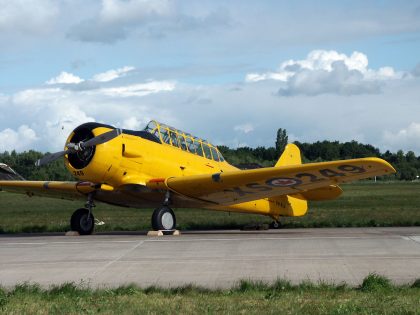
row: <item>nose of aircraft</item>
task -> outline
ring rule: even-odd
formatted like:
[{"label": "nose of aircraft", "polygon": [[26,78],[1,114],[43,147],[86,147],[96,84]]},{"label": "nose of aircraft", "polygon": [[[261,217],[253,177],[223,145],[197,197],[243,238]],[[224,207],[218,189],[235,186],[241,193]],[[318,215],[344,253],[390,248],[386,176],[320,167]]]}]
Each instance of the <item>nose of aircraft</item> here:
[{"label": "nose of aircraft", "polygon": [[92,123],[87,123],[76,128],[69,137],[68,141],[66,143],[66,147],[64,151],[57,152],[46,156],[36,162],[36,166],[41,166],[49,163],[63,156],[68,155],[68,160],[71,166],[76,169],[81,169],[87,166],[94,156],[96,145],[102,144],[115,138],[121,134],[123,130],[109,126],[105,126],[111,130],[96,136],[93,133],[93,129],[98,126],[98,124]]}]

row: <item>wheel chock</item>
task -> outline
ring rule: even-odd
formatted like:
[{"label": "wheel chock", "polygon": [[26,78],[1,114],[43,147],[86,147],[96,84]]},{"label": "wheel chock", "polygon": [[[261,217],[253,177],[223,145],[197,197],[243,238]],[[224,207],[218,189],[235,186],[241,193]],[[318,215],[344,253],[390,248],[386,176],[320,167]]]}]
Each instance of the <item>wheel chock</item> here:
[{"label": "wheel chock", "polygon": [[69,231],[65,233],[65,236],[80,236],[79,232],[75,231]]},{"label": "wheel chock", "polygon": [[180,231],[178,230],[160,230],[156,231],[149,231],[147,234],[147,236],[161,236],[168,235],[177,236],[181,235]]},{"label": "wheel chock", "polygon": [[163,236],[163,234],[161,230],[156,231],[152,230],[154,231],[148,231],[147,236]]}]

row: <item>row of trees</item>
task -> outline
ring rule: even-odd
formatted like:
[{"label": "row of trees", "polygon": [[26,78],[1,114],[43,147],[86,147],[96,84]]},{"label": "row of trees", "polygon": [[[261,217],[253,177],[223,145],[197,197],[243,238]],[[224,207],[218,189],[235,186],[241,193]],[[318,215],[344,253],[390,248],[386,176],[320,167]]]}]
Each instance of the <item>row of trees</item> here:
[{"label": "row of trees", "polygon": [[[311,143],[301,143],[296,141],[295,143],[301,150],[302,159],[304,163],[313,162],[331,161],[332,160],[357,158],[366,157],[378,157],[384,159],[392,164],[397,171],[397,174],[381,178],[384,179],[415,180],[420,173],[420,157],[418,157],[411,151],[404,153],[401,149],[396,153],[392,153],[388,151],[382,153],[376,148],[372,146],[359,143],[355,141],[342,143],[335,141],[327,141]],[[251,148],[247,147],[232,149],[225,146],[218,147],[222,153],[229,162],[243,168],[251,168],[259,166],[274,166],[280,155],[274,146],[267,148],[263,147]]]},{"label": "row of trees", "polygon": [[36,167],[35,162],[39,159],[44,156],[44,154],[36,151],[31,150],[26,152],[18,153],[16,151],[0,153],[0,163],[4,163],[10,166],[18,173],[26,179],[31,180],[74,180],[74,177],[69,173],[65,167],[62,159],[57,160],[43,167]]},{"label": "row of trees", "polygon": [[[420,156],[416,156],[412,150],[405,153],[401,150],[395,153],[388,151],[381,153],[379,149],[369,144],[363,144],[356,141],[345,142],[333,141],[325,141],[310,143],[304,143],[297,141],[293,142],[301,149],[302,158],[304,163],[368,157],[379,157],[391,163],[397,171],[397,174],[384,177],[380,179],[416,180],[420,174]],[[225,146],[219,146],[219,149],[228,161],[240,167],[248,168],[257,167],[258,165],[265,166],[271,166],[275,164],[288,142],[287,131],[280,128],[277,133],[275,147],[259,147],[255,148],[245,147],[234,149],[229,148]]]},{"label": "row of trees", "polygon": [[[388,152],[381,153],[379,149],[369,144],[362,144],[355,141],[342,143],[337,141],[326,141],[311,143],[303,143],[295,141],[295,143],[301,150],[302,156],[304,163],[366,157],[379,157],[384,159],[391,163],[397,170],[397,174],[384,177],[386,179],[415,180],[420,173],[420,156],[418,157],[411,151],[405,153],[401,150],[395,153]],[[72,175],[66,170],[62,159],[57,160],[45,167],[35,168],[35,162],[45,154],[31,150],[27,152],[17,153],[15,151],[0,153],[0,162],[8,164],[20,174],[27,179],[64,180],[73,180]],[[276,162],[287,143],[288,138],[286,130],[280,128],[277,133],[277,138],[274,147],[259,147],[255,148],[245,147],[234,149],[229,148],[225,146],[219,146],[219,149],[227,160],[232,164],[248,168],[262,166],[273,166]]]}]

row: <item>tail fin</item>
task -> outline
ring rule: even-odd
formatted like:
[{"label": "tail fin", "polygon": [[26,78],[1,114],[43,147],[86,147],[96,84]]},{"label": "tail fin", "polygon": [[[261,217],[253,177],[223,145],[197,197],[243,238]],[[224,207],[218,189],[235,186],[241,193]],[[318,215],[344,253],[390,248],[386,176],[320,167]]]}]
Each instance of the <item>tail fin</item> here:
[{"label": "tail fin", "polygon": [[[293,195],[285,195],[269,198],[270,201],[276,204],[279,212],[278,215],[289,216],[300,216],[304,215],[307,211],[308,207],[306,198],[300,194]],[[286,145],[286,146],[284,151],[275,165],[275,167],[287,166],[294,165],[298,165],[302,164],[300,149],[294,144],[290,143]]]},{"label": "tail fin", "polygon": [[283,166],[296,165],[302,164],[300,150],[295,144],[291,143],[289,143],[285,148],[284,152],[283,152],[278,161],[275,165],[275,167]]},{"label": "tail fin", "polygon": [[[341,188],[336,185],[330,185],[309,190],[294,194],[277,196],[269,198],[270,201],[274,203],[277,210],[277,215],[286,216],[301,216],[305,214],[308,208],[307,201],[310,200],[328,200],[337,198],[342,192]],[[295,165],[299,165],[302,164],[300,149],[294,144],[288,144],[275,166],[276,167]],[[278,219],[274,214],[273,218]]]}]

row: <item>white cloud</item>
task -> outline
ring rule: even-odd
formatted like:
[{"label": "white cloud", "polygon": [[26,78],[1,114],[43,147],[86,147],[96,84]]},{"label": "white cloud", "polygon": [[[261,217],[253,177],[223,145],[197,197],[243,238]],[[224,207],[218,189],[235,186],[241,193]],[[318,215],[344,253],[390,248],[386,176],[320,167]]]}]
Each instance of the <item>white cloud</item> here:
[{"label": "white cloud", "polygon": [[134,70],[135,68],[130,66],[126,66],[124,67],[112,70],[109,70],[105,72],[97,74],[93,76],[92,80],[99,82],[108,82],[114,80],[118,78],[126,75],[130,72]]},{"label": "white cloud", "polygon": [[34,145],[38,138],[34,130],[33,130],[26,125],[21,125],[16,131],[10,128],[7,128],[0,132],[0,152],[9,151],[15,150],[20,151]]},{"label": "white cloud", "polygon": [[419,77],[420,75],[420,63],[418,63],[414,69],[412,71],[412,75],[416,76],[414,77]]},{"label": "white cloud", "polygon": [[45,122],[39,126],[42,131],[42,135],[43,139],[49,141],[48,145],[53,151],[62,149],[64,145],[65,140],[71,131],[81,124],[88,122],[95,122],[94,118],[89,116],[85,111],[78,106],[47,106],[41,109],[43,113],[47,110],[50,112],[44,116]]},{"label": "white cloud", "polygon": [[83,20],[71,28],[67,34],[69,38],[82,41],[90,42],[113,43],[119,40],[126,38],[129,33],[136,29],[149,23],[154,24],[161,22],[169,17],[173,15],[173,9],[172,2],[165,0],[102,0],[100,11],[89,19]]},{"label": "white cloud", "polygon": [[[414,121],[413,117],[418,111],[418,101],[420,97],[420,78],[413,78],[409,80],[398,80],[383,87],[383,93],[366,95],[360,94],[350,98],[339,94],[321,95],[314,97],[302,96],[279,98],[271,92],[277,89],[280,81],[267,80],[254,84],[242,84],[240,89],[232,89],[238,84],[208,85],[185,84],[168,81],[146,81],[137,77],[138,73],[133,73],[129,84],[109,82],[102,83],[89,80],[77,85],[58,85],[22,90],[10,95],[3,95],[0,104],[0,131],[8,128],[17,132],[19,126],[25,125],[34,131],[38,139],[15,148],[22,150],[33,149],[52,152],[62,150],[65,139],[77,125],[90,121],[97,121],[124,128],[138,130],[145,126],[146,122],[152,118],[208,140],[213,143],[237,147],[239,143],[250,146],[274,146],[276,130],[281,127],[287,130],[290,140],[297,139],[303,142],[330,140],[350,141],[355,140],[380,146],[381,150],[388,148],[391,142],[384,140],[383,130],[398,130]],[[403,142],[394,141],[393,151],[400,149],[410,149],[410,141]],[[6,148],[14,147],[13,142],[9,141]],[[420,147],[415,153],[420,153]]]},{"label": "white cloud", "polygon": [[412,122],[408,127],[401,129],[397,132],[393,132],[388,130],[384,131],[383,138],[383,142],[386,147],[394,151],[403,148],[406,150],[411,150],[416,152],[420,152],[420,123]]},{"label": "white cloud", "polygon": [[47,88],[41,89],[29,89],[20,91],[15,94],[11,98],[13,104],[27,105],[28,110],[31,105],[40,103],[45,101],[44,106],[48,102],[54,99],[59,95],[65,96],[66,92],[58,88]]},{"label": "white cloud", "polygon": [[[0,151],[13,148],[19,151],[33,149],[52,152],[62,150],[64,142],[72,130],[80,124],[92,121],[98,121],[130,129],[141,129],[151,117],[171,117],[167,107],[155,102],[141,101],[145,97],[175,90],[175,83],[168,81],[152,81],[150,82],[112,87],[96,87],[92,89],[70,89],[66,86],[43,87],[19,91],[12,95],[1,97],[4,101],[0,103],[0,126],[16,126],[25,125],[35,132],[36,136],[32,136],[22,128],[15,131],[17,127],[10,127],[1,132],[1,142]],[[171,122],[170,119],[165,118],[164,121]],[[23,141],[24,137],[28,141]]]},{"label": "white cloud", "polygon": [[172,8],[171,1],[165,0],[102,0],[102,7],[100,13],[101,18],[107,21],[118,22],[122,21],[126,23],[128,22],[141,20],[147,18],[151,16],[163,16],[168,15],[172,12]]},{"label": "white cloud", "polygon": [[254,126],[250,123],[245,123],[247,124],[243,124],[234,126],[234,130],[237,131],[241,132],[246,134],[251,132],[254,131]]},{"label": "white cloud", "polygon": [[[130,66],[126,66],[121,68],[116,69],[112,69],[101,73],[95,74],[90,81],[101,82],[108,82],[124,76],[135,69],[134,67]],[[64,71],[62,71],[59,75],[44,82],[49,85],[60,84],[78,84],[86,81],[85,80],[74,74]]]},{"label": "white cloud", "polygon": [[43,34],[49,31],[53,22],[57,17],[59,13],[59,5],[56,1],[50,0],[39,1],[29,0],[15,0],[11,1],[7,0],[0,0],[0,32],[17,32],[23,34]]},{"label": "white cloud", "polygon": [[[196,7],[194,2],[187,5],[182,4],[176,1],[166,0],[103,0],[100,9],[90,17],[74,24],[67,33],[67,37],[74,40],[112,44],[120,40],[126,39],[131,34],[145,38],[162,38],[168,35],[180,32],[189,33],[202,29],[221,28],[225,30],[229,23],[230,17],[226,10],[219,7],[214,10],[194,10]],[[177,40],[184,39],[178,36]]]},{"label": "white cloud", "polygon": [[3,103],[5,103],[9,98],[7,95],[0,93],[0,104]]},{"label": "white cloud", "polygon": [[349,56],[334,51],[314,50],[308,54],[306,59],[300,60],[287,60],[281,64],[278,71],[262,73],[251,73],[246,75],[245,82],[255,82],[268,80],[281,81],[279,92],[280,95],[315,95],[328,93],[333,94],[351,95],[355,94],[376,93],[380,91],[382,81],[403,78],[403,73],[397,72],[391,67],[383,67],[377,70],[369,69],[367,56],[359,52],[354,52]]},{"label": "white cloud", "polygon": [[161,92],[169,91],[173,91],[175,88],[175,83],[168,81],[152,81],[152,82],[123,86],[104,88],[102,88],[94,93],[100,93],[107,96],[116,97],[127,97],[140,96],[144,96]]},{"label": "white cloud", "polygon": [[49,80],[45,82],[45,83],[49,85],[58,84],[76,84],[80,83],[84,81],[85,80],[71,73],[67,73],[69,72],[62,71],[57,77],[52,78]]},{"label": "white cloud", "polygon": [[[41,150],[56,151],[62,149],[65,140],[71,131],[77,126],[83,123],[96,120],[85,112],[86,102],[89,102],[88,98],[83,97],[83,93],[57,88],[40,88],[38,89],[29,89],[18,92],[10,98],[10,102],[0,106],[0,110],[3,110],[4,120],[9,124],[23,124],[27,125],[36,132],[38,142],[23,142],[24,146],[17,146],[16,150],[24,150],[38,148]],[[14,145],[10,137],[7,145],[12,146]],[[13,112],[4,111],[7,108],[13,108]]]},{"label": "white cloud", "polygon": [[[140,119],[138,119],[135,115],[124,120],[121,126],[122,128],[132,130],[139,130],[144,128],[145,126],[151,119],[147,117],[143,117]],[[121,124],[118,124],[116,125],[120,125]]]}]

